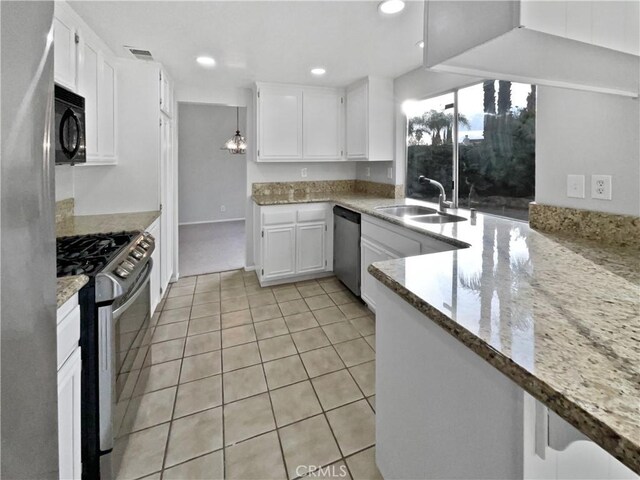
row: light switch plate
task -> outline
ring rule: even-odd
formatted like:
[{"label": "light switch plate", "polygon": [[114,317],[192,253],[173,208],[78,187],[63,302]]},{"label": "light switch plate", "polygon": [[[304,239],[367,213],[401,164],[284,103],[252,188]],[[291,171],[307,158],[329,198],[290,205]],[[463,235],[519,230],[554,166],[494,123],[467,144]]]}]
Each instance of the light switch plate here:
[{"label": "light switch plate", "polygon": [[301,171],[301,176],[302,178],[306,178],[307,176],[307,168],[302,168]]},{"label": "light switch plate", "polygon": [[393,169],[392,167],[388,167],[387,174],[388,179],[392,179],[393,177]]},{"label": "light switch plate", "polygon": [[596,199],[611,200],[612,196],[612,177],[609,175],[591,175],[591,198]]},{"label": "light switch plate", "polygon": [[370,177],[370,167],[366,167],[365,173],[366,171],[366,177]]},{"label": "light switch plate", "polygon": [[567,197],[574,198],[585,198],[585,175],[567,175]]}]

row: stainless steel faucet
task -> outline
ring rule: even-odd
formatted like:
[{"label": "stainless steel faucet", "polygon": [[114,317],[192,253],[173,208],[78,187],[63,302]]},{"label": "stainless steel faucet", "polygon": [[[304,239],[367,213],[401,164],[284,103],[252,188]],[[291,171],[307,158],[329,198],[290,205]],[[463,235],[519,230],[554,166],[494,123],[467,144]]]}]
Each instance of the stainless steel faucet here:
[{"label": "stainless steel faucet", "polygon": [[446,194],[443,185],[439,182],[421,175],[418,179],[420,184],[430,184],[435,186],[440,189],[439,204],[439,210],[443,211],[449,208],[452,208],[452,203],[446,201]]}]

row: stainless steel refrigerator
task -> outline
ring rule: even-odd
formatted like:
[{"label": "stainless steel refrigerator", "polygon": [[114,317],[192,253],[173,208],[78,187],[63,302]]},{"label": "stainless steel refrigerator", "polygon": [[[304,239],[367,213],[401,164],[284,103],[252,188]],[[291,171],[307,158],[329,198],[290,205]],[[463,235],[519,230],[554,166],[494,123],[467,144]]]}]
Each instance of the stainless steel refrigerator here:
[{"label": "stainless steel refrigerator", "polygon": [[0,73],[1,151],[0,191],[1,195],[0,241],[1,389],[1,478],[58,478],[56,337],[56,273],[54,211],[53,158],[50,154],[49,141],[52,130],[53,96],[53,47],[50,32],[53,15],[53,2],[0,1]]}]

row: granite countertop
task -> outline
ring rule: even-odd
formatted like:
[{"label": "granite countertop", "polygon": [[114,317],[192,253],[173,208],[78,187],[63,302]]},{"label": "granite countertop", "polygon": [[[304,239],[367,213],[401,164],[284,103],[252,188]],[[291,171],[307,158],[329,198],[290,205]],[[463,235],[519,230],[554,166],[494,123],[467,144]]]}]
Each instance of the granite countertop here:
[{"label": "granite countertop", "polygon": [[57,278],[57,308],[59,308],[82,288],[90,279],[85,275],[75,275],[71,276],[61,277]]},{"label": "granite countertop", "polygon": [[[527,223],[478,213],[475,221],[425,225],[388,216],[375,210],[375,206],[409,204],[436,205],[405,199],[384,199],[361,195],[311,195],[300,196],[253,196],[258,205],[270,205],[329,201],[391,222],[461,247],[457,250],[375,263],[368,268],[372,275],[598,444],[633,470],[640,473],[640,265],[638,248],[614,247],[554,234],[545,234],[531,229]],[[469,218],[469,211],[451,209],[450,213]]]},{"label": "granite countertop", "polygon": [[160,215],[160,211],[148,211],[146,212],[120,213],[112,214],[91,215],[71,216],[63,221],[58,223],[56,228],[57,237],[98,233],[108,233],[118,231],[146,230]]}]

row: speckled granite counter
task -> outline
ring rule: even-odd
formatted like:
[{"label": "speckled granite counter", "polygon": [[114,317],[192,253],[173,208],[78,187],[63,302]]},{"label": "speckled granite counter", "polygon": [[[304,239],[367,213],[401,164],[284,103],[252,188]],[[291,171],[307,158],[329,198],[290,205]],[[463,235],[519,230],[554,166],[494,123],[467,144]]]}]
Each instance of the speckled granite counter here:
[{"label": "speckled granite counter", "polygon": [[70,276],[57,278],[57,308],[59,308],[85,285],[90,279],[85,275],[76,275],[74,276]]},{"label": "speckled granite counter", "polygon": [[474,226],[470,221],[436,228],[438,234],[449,235],[469,244],[470,248],[377,263],[369,267],[369,272],[384,284],[609,452],[636,472],[640,472],[640,290],[639,253],[637,249],[626,247],[603,247],[597,244],[539,233],[524,223],[479,214]]},{"label": "speckled granite counter", "polygon": [[56,233],[58,237],[65,236],[90,234],[95,233],[106,233],[120,231],[145,230],[160,216],[160,211],[149,211],[147,212],[141,212],[95,215],[71,216],[56,225]]},{"label": "speckled granite counter", "polygon": [[[391,222],[461,247],[457,250],[377,263],[368,268],[372,275],[550,408],[636,472],[640,471],[640,253],[634,247],[605,247],[593,242],[537,232],[526,223],[478,213],[476,221],[425,225],[388,216],[375,210],[376,206],[421,203],[410,200],[373,198],[365,195],[311,195],[297,196],[277,195],[253,196],[258,205],[272,205],[329,201]],[[469,211],[460,209],[449,212],[469,218]]]}]

